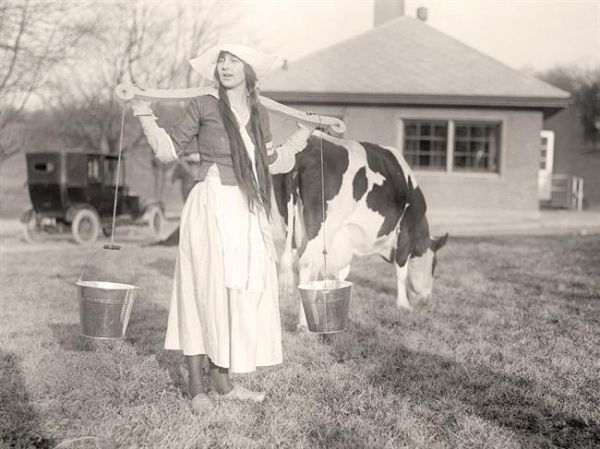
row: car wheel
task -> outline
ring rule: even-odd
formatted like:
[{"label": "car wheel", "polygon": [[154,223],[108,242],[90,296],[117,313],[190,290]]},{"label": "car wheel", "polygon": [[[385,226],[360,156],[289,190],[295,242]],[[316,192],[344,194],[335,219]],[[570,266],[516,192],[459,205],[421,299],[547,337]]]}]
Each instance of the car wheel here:
[{"label": "car wheel", "polygon": [[88,209],[80,209],[76,214],[72,222],[71,229],[74,240],[81,245],[91,245],[97,240],[100,230],[100,220],[98,215],[94,210]]},{"label": "car wheel", "polygon": [[146,214],[147,218],[148,226],[153,237],[159,239],[165,227],[166,218],[163,211],[160,207],[156,205],[149,206],[149,209]]},{"label": "car wheel", "polygon": [[29,243],[33,243],[40,242],[45,240],[46,235],[41,226],[37,222],[35,213],[32,213],[30,217],[24,225],[23,232],[24,239]]}]

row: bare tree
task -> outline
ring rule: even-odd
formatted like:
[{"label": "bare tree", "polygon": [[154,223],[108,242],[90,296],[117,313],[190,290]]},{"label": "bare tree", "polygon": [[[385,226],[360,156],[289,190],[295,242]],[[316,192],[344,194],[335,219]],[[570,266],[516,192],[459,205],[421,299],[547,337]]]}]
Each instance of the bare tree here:
[{"label": "bare tree", "polygon": [[577,66],[557,66],[537,76],[545,81],[571,93],[578,111],[583,131],[584,138],[591,146],[596,151],[600,151],[600,67],[592,68]]},{"label": "bare tree", "polygon": [[[123,82],[131,82],[140,86],[165,87],[187,87],[198,82],[186,61],[215,42],[224,25],[235,19],[229,3],[213,1],[164,3],[136,1],[118,4],[91,5],[90,10],[96,18],[96,31],[93,36],[87,36],[80,46],[79,59],[75,62],[63,65],[53,78],[50,87],[45,94],[45,101],[55,112],[61,133],[69,146],[80,147],[113,153],[118,151],[122,113],[121,106],[113,99],[113,92],[116,85]],[[137,122],[127,115],[123,151],[146,145]],[[165,167],[152,160],[155,179],[154,193],[157,197],[162,189]]]},{"label": "bare tree", "polygon": [[10,0],[0,2],[0,165],[21,150],[20,137],[15,135],[19,128],[13,124],[20,118],[24,108],[43,84],[48,73],[58,65],[65,61],[80,39],[89,32],[89,26],[83,21],[74,22],[66,12],[76,13],[80,7],[64,3],[27,0]]},{"label": "bare tree", "polygon": [[21,150],[23,141],[21,131],[16,123],[11,126],[6,125],[4,132],[0,133],[0,172],[3,165],[6,161]]}]

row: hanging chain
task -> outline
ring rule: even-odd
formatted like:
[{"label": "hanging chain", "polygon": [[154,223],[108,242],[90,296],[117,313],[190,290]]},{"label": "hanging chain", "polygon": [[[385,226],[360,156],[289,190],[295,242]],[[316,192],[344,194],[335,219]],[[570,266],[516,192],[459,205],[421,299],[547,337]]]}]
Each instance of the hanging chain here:
[{"label": "hanging chain", "polygon": [[113,209],[112,223],[111,232],[110,244],[108,249],[118,249],[120,248],[113,245],[114,239],[114,234],[116,218],[117,203],[118,197],[118,190],[120,178],[121,159],[122,153],[123,136],[125,116],[125,108],[123,106],[122,111],[119,144],[118,152],[117,175],[116,179]]},{"label": "hanging chain", "polygon": [[[326,237],[325,208],[325,196],[324,173],[324,168],[323,145],[323,138],[321,135],[320,140],[320,154],[321,170],[322,204],[322,218],[323,240],[323,251],[322,251],[324,262],[324,272],[323,277],[326,282],[327,276],[327,260]],[[321,117],[322,116],[318,115],[319,123],[319,130],[322,134],[321,125]]]}]

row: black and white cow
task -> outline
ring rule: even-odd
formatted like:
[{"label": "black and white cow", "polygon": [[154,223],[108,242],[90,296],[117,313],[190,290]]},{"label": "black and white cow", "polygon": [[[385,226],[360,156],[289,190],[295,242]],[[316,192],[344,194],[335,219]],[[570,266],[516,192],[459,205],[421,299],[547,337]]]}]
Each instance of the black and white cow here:
[{"label": "black and white cow", "polygon": [[[323,233],[325,232],[327,255],[327,274],[343,280],[349,274],[352,257],[379,254],[389,262],[395,263],[397,278],[397,307],[411,309],[410,302],[428,298],[431,294],[437,250],[446,243],[447,234],[440,238],[430,238],[425,199],[407,163],[396,149],[369,143],[337,139],[316,130],[307,143],[307,147],[296,156],[296,167],[289,174],[273,176],[275,195],[279,211],[287,225],[285,250],[280,261],[280,280],[293,280],[292,234],[297,252],[299,283],[305,283],[323,276]],[[321,179],[321,147],[322,145],[325,194],[325,226],[322,226],[323,210]],[[306,326],[305,317],[301,310],[299,314],[299,327]]]}]

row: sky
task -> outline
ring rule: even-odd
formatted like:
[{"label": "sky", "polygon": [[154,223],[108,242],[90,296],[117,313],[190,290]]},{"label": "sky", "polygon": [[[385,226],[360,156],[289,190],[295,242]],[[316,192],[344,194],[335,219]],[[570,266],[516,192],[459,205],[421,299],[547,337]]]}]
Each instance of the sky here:
[{"label": "sky", "polygon": [[[405,15],[415,18],[417,7],[427,7],[429,25],[489,55],[514,68],[541,71],[557,65],[576,64],[587,66],[600,66],[600,0],[405,0]],[[373,0],[246,0],[241,2],[246,12],[246,26],[255,31],[263,47],[289,60],[293,60],[370,30],[373,26]]]}]

